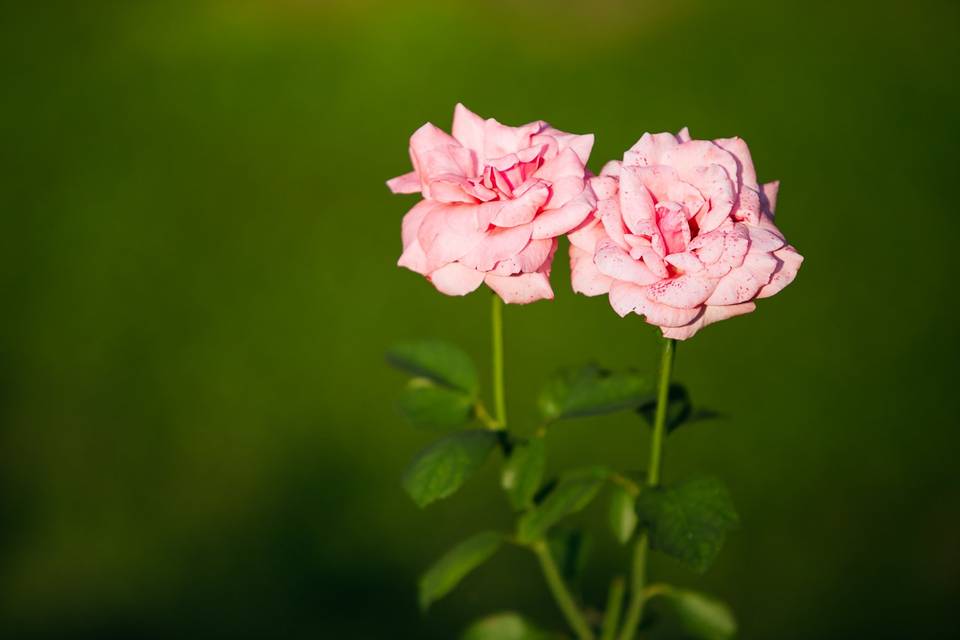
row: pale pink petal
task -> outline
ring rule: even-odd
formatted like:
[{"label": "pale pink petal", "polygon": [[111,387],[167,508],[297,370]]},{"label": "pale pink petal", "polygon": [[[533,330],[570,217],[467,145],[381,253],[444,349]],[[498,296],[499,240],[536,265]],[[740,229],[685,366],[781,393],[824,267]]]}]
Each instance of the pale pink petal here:
[{"label": "pale pink petal", "polygon": [[457,296],[465,295],[477,289],[484,280],[483,273],[454,262],[443,266],[431,272],[428,278],[441,293]]},{"label": "pale pink petal", "polygon": [[594,264],[601,273],[617,280],[625,281],[640,285],[651,285],[660,279],[642,262],[634,260],[631,256],[613,242],[609,240],[605,240],[598,243],[594,259]]},{"label": "pale pink petal", "polygon": [[568,234],[571,245],[575,246],[593,255],[597,242],[608,237],[604,228],[595,214],[588,217],[581,226]]},{"label": "pale pink petal", "polygon": [[746,255],[742,268],[748,269],[762,286],[768,284],[772,276],[780,267],[781,261],[775,257],[772,253],[753,251],[751,246],[751,251]]},{"label": "pale pink petal", "polygon": [[685,126],[680,130],[676,136],[678,141],[682,143],[687,142],[691,140],[691,138],[688,127]]},{"label": "pale pink petal", "polygon": [[606,162],[601,170],[600,175],[603,176],[608,176],[616,178],[620,176],[622,171],[622,162],[614,160]]},{"label": "pale pink petal", "polygon": [[708,305],[731,305],[746,302],[754,298],[763,284],[749,268],[745,266],[733,269],[718,282],[714,291],[706,301]]},{"label": "pale pink petal", "polygon": [[490,272],[496,275],[508,276],[523,272],[528,273],[539,271],[550,260],[556,248],[557,239],[532,240],[519,252],[498,262]]},{"label": "pale pink petal", "polygon": [[589,296],[605,294],[609,292],[613,279],[599,272],[593,262],[593,256],[592,252],[582,250],[571,244],[570,249],[571,273],[571,284],[574,291]]},{"label": "pale pink petal", "polygon": [[419,177],[416,171],[414,171],[388,180],[386,184],[391,191],[396,194],[402,194],[415,193],[421,191],[421,185]]},{"label": "pale pink petal", "polygon": [[406,245],[402,254],[397,263],[398,266],[403,267],[424,275],[428,274],[428,264],[426,255],[415,237],[412,242]]},{"label": "pale pink petal", "polygon": [[761,203],[764,211],[772,218],[774,217],[780,182],[778,181],[774,181],[762,185],[761,193],[762,193]]},{"label": "pale pink petal", "polygon": [[724,249],[719,261],[727,264],[732,267],[739,267],[742,263],[749,249],[749,235],[748,226],[741,224],[736,224],[724,233]]},{"label": "pale pink petal", "polygon": [[760,227],[750,225],[748,229],[750,241],[750,252],[756,251],[769,252],[775,251],[783,247],[786,243],[782,235],[774,229]]},{"label": "pale pink petal", "polygon": [[688,251],[677,253],[666,256],[664,260],[682,273],[690,273],[695,274],[703,271],[704,266],[695,253]]},{"label": "pale pink petal", "polygon": [[453,137],[457,139],[462,145],[471,149],[478,153],[482,153],[484,149],[483,139],[484,131],[484,120],[460,103],[455,106],[452,128]]},{"label": "pale pink petal", "polygon": [[761,202],[759,192],[751,187],[745,185],[741,188],[731,213],[733,219],[755,225],[759,223],[761,214]]},{"label": "pale pink petal", "polygon": [[711,294],[716,283],[711,279],[695,275],[686,274],[670,279],[661,280],[649,287],[646,294],[649,299],[655,302],[680,309],[689,309],[700,306]]},{"label": "pale pink petal", "polygon": [[[630,256],[636,260],[643,260],[647,267],[659,278],[666,278],[669,274],[666,263],[657,250],[653,248],[651,240],[641,237],[628,234],[624,236],[629,249]],[[662,241],[657,232],[656,238],[662,245]]]},{"label": "pale pink petal", "polygon": [[690,323],[679,327],[662,327],[662,334],[666,338],[685,340],[691,337],[703,327],[718,321],[749,313],[755,310],[756,306],[752,301],[740,304],[727,306],[706,307],[703,313]]},{"label": "pale pink petal", "polygon": [[600,219],[607,235],[616,243],[623,248],[627,248],[627,244],[625,238],[625,230],[617,199],[605,199],[598,202],[595,215]]},{"label": "pale pink petal", "polygon": [[633,173],[637,177],[649,193],[658,202],[671,200],[671,189],[681,179],[673,167],[661,165],[630,167],[625,166],[621,178],[621,195],[623,190],[623,181],[629,168]]},{"label": "pale pink petal", "polygon": [[550,190],[546,184],[540,183],[533,186],[520,196],[511,200],[501,201],[502,206],[498,214],[493,219],[491,223],[499,227],[513,227],[526,224],[534,220],[538,212],[550,196]]},{"label": "pale pink petal", "polygon": [[769,297],[779,292],[794,280],[803,261],[803,257],[791,246],[786,246],[773,254],[781,263],[778,268],[773,274],[768,284],[761,288],[757,296],[759,298],[764,298]]},{"label": "pale pink petal", "polygon": [[426,215],[434,209],[444,205],[428,200],[421,200],[408,211],[404,216],[401,225],[401,237],[403,246],[406,247],[416,240],[417,235],[420,228]]},{"label": "pale pink petal", "polygon": [[554,295],[547,274],[539,273],[528,273],[512,276],[502,276],[487,274],[484,279],[487,285],[497,293],[504,302],[512,304],[525,304],[544,299],[552,299]]},{"label": "pale pink petal", "polygon": [[754,190],[758,189],[757,177],[751,154],[745,141],[739,137],[718,139],[713,142],[728,152],[737,160],[739,172],[736,174],[739,184],[747,186]]},{"label": "pale pink petal", "polygon": [[695,167],[683,178],[698,189],[709,201],[709,208],[704,209],[697,219],[701,232],[708,232],[718,227],[730,216],[735,200],[734,186],[724,168],[716,163],[708,166]]},{"label": "pale pink petal", "polygon": [[428,266],[432,270],[462,257],[484,240],[485,233],[477,224],[477,216],[482,206],[472,205],[439,204],[428,212],[418,230],[417,235],[418,241],[428,257]]},{"label": "pale pink petal", "polygon": [[599,176],[590,178],[589,182],[590,186],[598,200],[610,199],[616,196],[618,189],[618,180],[611,176],[602,174]]},{"label": "pale pink petal", "polygon": [[549,126],[541,132],[541,135],[549,135],[553,137],[557,140],[560,153],[568,148],[573,150],[577,155],[584,166],[587,163],[594,144],[594,134],[588,134],[582,135],[567,133]]},{"label": "pale pink petal", "polygon": [[644,221],[651,221],[655,219],[654,202],[650,192],[644,183],[644,174],[649,173],[651,169],[631,166],[624,166],[620,177],[619,188],[619,206],[625,225],[632,233],[637,234],[641,233],[640,223]]},{"label": "pale pink petal", "polygon": [[697,256],[703,263],[708,265],[716,262],[723,254],[726,231],[722,228],[705,233],[701,233],[688,244],[688,250],[694,250]]},{"label": "pale pink petal", "polygon": [[641,306],[647,302],[645,291],[646,287],[639,286],[628,282],[620,281],[615,281],[610,285],[609,298],[610,304],[616,313],[622,317],[624,317],[635,310],[639,305]]},{"label": "pale pink petal", "polygon": [[483,239],[467,253],[458,259],[465,265],[484,272],[492,270],[499,262],[513,258],[529,244],[533,225],[527,224],[515,227],[505,228],[495,227],[487,231]]},{"label": "pale pink petal", "polygon": [[663,133],[655,134],[645,133],[624,155],[623,161],[625,165],[642,166],[650,166],[668,163],[662,159],[680,146],[677,137],[669,133]]},{"label": "pale pink petal", "polygon": [[681,252],[685,250],[691,239],[691,232],[683,208],[675,202],[664,202],[656,205],[657,219],[657,226],[666,248],[666,254]]},{"label": "pale pink petal", "polygon": [[530,146],[531,137],[544,127],[545,123],[539,121],[518,127],[512,127],[501,124],[491,117],[484,122],[484,147],[483,154],[485,158],[492,159],[515,153]]},{"label": "pale pink petal", "polygon": [[533,238],[538,239],[554,237],[565,234],[579,226],[595,209],[596,203],[592,193],[589,189],[585,189],[579,196],[557,209],[542,212],[533,220]]},{"label": "pale pink petal", "polygon": [[660,163],[673,167],[681,179],[699,187],[693,180],[697,175],[699,170],[710,165],[718,165],[723,168],[725,173],[734,184],[734,193],[739,192],[739,164],[737,159],[729,152],[712,142],[701,140],[691,140],[678,145],[662,155]]},{"label": "pale pink petal", "polygon": [[678,308],[652,301],[648,297],[642,304],[637,307],[636,312],[644,316],[645,320],[649,323],[661,327],[673,327],[685,325],[689,323],[701,313],[701,307],[688,308]]}]

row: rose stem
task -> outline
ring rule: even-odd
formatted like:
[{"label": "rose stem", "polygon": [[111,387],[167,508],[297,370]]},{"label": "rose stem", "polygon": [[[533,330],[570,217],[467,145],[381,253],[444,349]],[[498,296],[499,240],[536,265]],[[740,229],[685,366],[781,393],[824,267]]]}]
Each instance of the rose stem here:
[{"label": "rose stem", "polygon": [[[538,558],[549,588],[556,602],[580,640],[594,640],[594,636],[578,608],[572,596],[567,588],[546,542],[541,539],[533,542],[530,547]],[[494,419],[497,429],[506,430],[506,412],[504,386],[503,325],[503,303],[495,292],[492,296],[491,316],[494,411]],[[500,440],[506,454],[509,453],[509,437]],[[500,434],[507,435],[504,430]]]},{"label": "rose stem", "polygon": [[595,636],[586,622],[565,584],[547,543],[543,539],[533,542],[531,547],[539,560],[545,577],[554,599],[566,618],[568,623],[575,632],[579,640],[594,640]]},{"label": "rose stem", "polygon": [[[647,477],[647,486],[652,487],[659,484],[663,443],[666,429],[666,420],[671,373],[676,347],[676,341],[668,338],[664,343],[660,366],[656,408]],[[640,535],[635,545],[632,566],[631,593],[624,624],[619,640],[633,640],[642,617],[644,605],[644,595],[643,590],[645,581],[646,561],[649,545],[648,535],[645,530]]]},{"label": "rose stem", "polygon": [[499,429],[506,428],[506,411],[504,385],[503,327],[503,303],[497,294],[493,292],[491,312],[492,339],[493,388],[494,400],[494,418]]}]

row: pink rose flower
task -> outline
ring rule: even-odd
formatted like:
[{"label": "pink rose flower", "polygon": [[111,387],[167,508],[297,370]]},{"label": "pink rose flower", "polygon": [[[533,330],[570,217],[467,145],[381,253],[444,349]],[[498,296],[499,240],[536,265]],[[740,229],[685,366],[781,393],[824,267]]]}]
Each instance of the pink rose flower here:
[{"label": "pink rose flower", "polygon": [[410,155],[415,170],[387,182],[393,193],[421,193],[424,198],[405,215],[402,225],[403,252],[398,264],[423,275],[441,292],[450,295],[465,295],[485,283],[507,303],[526,303],[554,297],[548,278],[559,237],[582,225],[596,204],[587,182],[585,166],[593,144],[593,136],[564,133],[540,121],[517,127],[505,126],[493,119],[484,120],[460,104],[456,105],[451,136],[429,123],[417,130],[410,138]]},{"label": "pink rose flower", "polygon": [[646,134],[618,161],[607,163],[600,175],[589,181],[598,201],[596,214],[569,237],[573,290],[590,296],[608,294],[611,305],[621,317],[633,312],[644,316],[647,322],[660,327],[665,337],[685,340],[710,323],[754,311],[756,299],[772,296],[793,281],[803,259],[785,240],[773,221],[778,181],[759,186],[748,146],[740,137],[711,141],[691,140],[686,129],[677,134]]}]

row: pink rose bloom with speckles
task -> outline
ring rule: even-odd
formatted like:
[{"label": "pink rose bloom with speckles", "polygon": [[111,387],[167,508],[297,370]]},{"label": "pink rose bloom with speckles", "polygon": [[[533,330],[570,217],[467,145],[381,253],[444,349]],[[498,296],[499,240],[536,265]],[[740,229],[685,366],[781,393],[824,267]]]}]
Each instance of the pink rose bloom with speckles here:
[{"label": "pink rose bloom with speckles", "polygon": [[618,161],[607,163],[600,175],[589,181],[598,201],[595,215],[569,236],[573,290],[590,296],[608,294],[612,308],[622,316],[635,312],[660,329],[665,337],[686,340],[706,325],[755,310],[755,300],[774,295],[793,281],[803,260],[773,223],[778,182],[759,184],[747,144],[741,139],[691,140],[686,129],[677,134],[646,134]]},{"label": "pink rose bloom with speckles", "polygon": [[465,295],[485,283],[507,303],[526,303],[554,297],[548,277],[559,237],[582,225],[596,205],[588,185],[585,166],[593,144],[593,136],[568,134],[539,121],[518,127],[505,126],[493,119],[484,120],[460,104],[456,105],[451,136],[428,122],[412,135],[409,149],[414,171],[387,182],[393,193],[421,193],[424,198],[405,215],[402,225],[403,252],[398,264],[425,276],[442,294]]}]

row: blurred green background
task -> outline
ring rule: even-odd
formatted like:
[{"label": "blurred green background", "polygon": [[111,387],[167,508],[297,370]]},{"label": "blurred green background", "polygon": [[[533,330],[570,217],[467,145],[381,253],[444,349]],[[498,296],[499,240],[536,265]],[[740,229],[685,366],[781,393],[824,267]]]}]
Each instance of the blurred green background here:
[{"label": "blurred green background", "polygon": [[[447,299],[411,272],[397,269],[400,218],[415,199],[389,195],[383,180],[408,170],[406,138],[427,119],[447,129],[455,102],[514,125],[542,117],[565,131],[597,133],[592,169],[619,155],[644,132],[690,128],[695,137],[744,136],[763,180],[782,179],[777,223],[807,259],[795,284],[750,315],[710,327],[680,348],[676,371],[700,402],[730,417],[679,431],[667,443],[667,478],[702,470],[727,479],[744,522],[710,572],[699,578],[666,558],[654,561],[654,575],[721,594],[738,611],[743,638],[937,638],[954,633],[960,582],[960,483],[957,479],[956,204],[960,11],[956,2],[680,2],[250,1],[37,3],[7,5],[1,22],[0,181],[0,633],[5,637],[305,637],[450,639],[474,616],[518,607],[546,626],[563,627],[530,556],[508,549],[424,617],[415,610],[415,577],[440,551],[478,529],[510,524],[492,464],[458,496],[421,512],[404,496],[397,480],[409,458],[432,438],[403,424],[394,405],[404,378],[384,365],[383,352],[400,339],[434,336],[458,342],[488,365],[488,296]],[[612,367],[655,367],[657,334],[636,317],[620,320],[603,300],[574,296],[563,251],[555,263],[556,301],[506,309],[509,411],[520,430],[533,428],[533,393],[555,367],[593,359]],[[552,468],[578,461],[641,467],[647,435],[636,418],[617,416],[563,424],[551,437]],[[595,531],[595,554],[582,588],[587,599],[601,604],[608,575],[627,560],[608,535],[600,503],[578,519]]]}]

